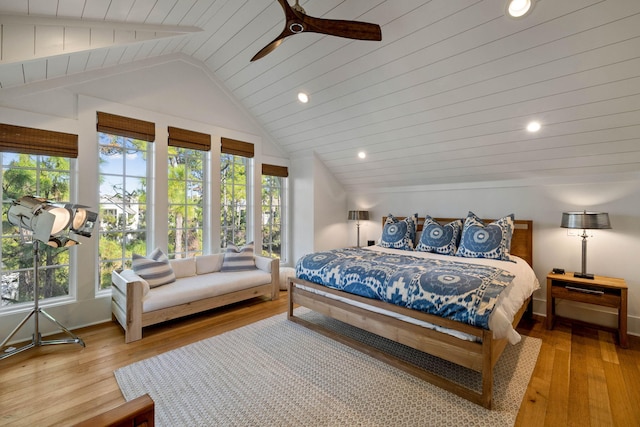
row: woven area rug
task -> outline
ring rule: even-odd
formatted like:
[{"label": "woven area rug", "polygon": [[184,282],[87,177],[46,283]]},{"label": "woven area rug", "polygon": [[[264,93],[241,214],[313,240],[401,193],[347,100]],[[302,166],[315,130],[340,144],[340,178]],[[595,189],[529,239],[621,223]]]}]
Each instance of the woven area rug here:
[{"label": "woven area rug", "polygon": [[[443,425],[508,426],[513,425],[541,346],[541,339],[526,337],[516,346],[508,345],[494,371],[494,410],[488,410],[295,323],[286,320],[283,314],[129,365],[114,372],[126,401],[147,393],[155,400],[156,426],[435,426]],[[400,355],[413,362],[475,388],[480,384],[480,374],[456,366],[304,309],[295,311],[308,320],[333,328]]]}]

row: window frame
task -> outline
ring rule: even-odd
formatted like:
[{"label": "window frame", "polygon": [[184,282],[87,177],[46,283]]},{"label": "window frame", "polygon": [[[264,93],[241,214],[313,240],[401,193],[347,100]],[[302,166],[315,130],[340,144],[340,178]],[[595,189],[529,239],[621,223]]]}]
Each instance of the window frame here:
[{"label": "window frame", "polygon": [[[136,253],[146,254],[148,248],[152,238],[148,231],[154,215],[149,208],[149,192],[148,184],[144,203],[131,203],[125,201],[124,192],[128,190],[125,182],[129,179],[137,179],[144,180],[148,183],[153,181],[152,176],[153,160],[155,156],[155,145],[150,141],[146,141],[132,137],[108,133],[98,130],[97,135],[97,170],[99,186],[98,190],[99,202],[99,224],[98,237],[97,292],[110,289],[110,280],[107,276],[103,277],[103,264],[112,264],[107,268],[108,272],[122,268],[131,268],[132,255],[134,248],[129,255],[124,237],[127,233],[126,220],[130,215],[126,212],[128,206],[134,205],[139,208],[133,210],[132,215],[140,215],[141,207],[145,218],[145,227],[132,229],[132,234],[139,234],[144,233],[144,250],[135,250]],[[122,158],[122,174],[103,174],[114,177],[121,177],[124,186],[123,193],[113,195],[115,199],[119,195],[123,206],[115,208],[120,210],[120,217],[126,219],[121,229],[104,230],[103,225],[107,218],[104,214],[104,206],[110,203],[103,203],[103,196],[100,182],[103,175],[101,171],[101,146],[105,146],[101,142],[101,135],[108,135],[122,140],[123,153]],[[126,141],[144,142],[147,150],[136,150],[137,154],[142,155],[146,153],[145,168],[144,176],[140,175],[127,174],[127,158],[125,146]],[[120,233],[123,237],[120,246],[120,257],[103,258],[102,251],[104,247],[104,235]],[[117,204],[116,200],[110,204]],[[104,284],[102,279],[107,280]]]},{"label": "window frame", "polygon": [[[263,164],[262,170],[261,185],[262,189],[261,196],[261,254],[264,256],[274,257],[274,255],[280,259],[281,264],[286,264],[288,259],[287,254],[288,245],[287,220],[287,190],[288,179],[287,181],[288,172],[286,167],[280,167],[280,170],[274,169],[268,165]],[[268,242],[269,249],[265,251],[265,234],[263,231],[265,224],[265,207],[269,207],[270,212],[272,212],[274,204],[265,205],[263,197],[265,188],[265,177],[276,179],[279,184],[279,205],[278,205],[280,217],[279,218],[280,240],[280,254],[275,254],[272,249],[272,241]],[[273,186],[269,186],[269,195],[273,190]]]},{"label": "window frame", "polygon": [[[253,159],[242,155],[227,153],[222,152],[220,156],[220,210],[220,248],[224,248],[230,243],[238,246],[242,246],[253,241],[253,186]],[[231,211],[237,210],[242,217],[242,213],[235,208],[238,204],[232,197],[231,204],[225,204],[225,184],[222,178],[222,169],[225,155],[231,157],[231,164],[237,164],[240,158],[244,168],[245,177],[244,184],[240,184],[239,180],[235,179],[235,173],[231,184],[235,191],[236,184],[244,186],[245,190],[244,207],[245,225],[243,237],[245,242],[232,238],[231,241],[227,241],[228,232],[231,231],[232,236],[237,235],[238,231],[235,225],[236,215],[231,215],[231,225],[225,224],[225,207],[229,205]]]},{"label": "window frame", "polygon": [[[172,230],[177,233],[178,227],[171,223],[171,206],[183,206],[186,213],[192,208],[201,210],[199,226],[194,229],[199,230],[200,238],[199,250],[190,250],[188,247],[180,252],[172,251],[170,241],[167,242],[168,246],[168,254],[169,258],[184,258],[197,255],[202,255],[207,247],[207,236],[209,232],[205,226],[207,216],[208,196],[209,193],[207,184],[208,180],[208,168],[207,166],[210,162],[210,157],[207,151],[197,148],[189,148],[182,146],[178,146],[168,145],[167,160],[170,164],[172,158],[171,151],[173,149],[179,152],[182,150],[189,154],[199,153],[202,168],[201,173],[203,177],[198,181],[189,178],[189,171],[186,167],[184,180],[178,180],[170,178],[170,167],[168,164],[169,172],[167,176],[167,192],[172,192],[172,187],[171,182],[176,182],[184,183],[184,203],[172,203],[167,193],[168,220],[168,236],[171,236]],[[189,185],[199,181],[201,188],[201,198],[199,204],[189,203]],[[187,225],[189,220],[189,214],[184,219],[184,224],[181,230],[187,233],[184,239],[188,239],[189,230],[193,228]]]}]

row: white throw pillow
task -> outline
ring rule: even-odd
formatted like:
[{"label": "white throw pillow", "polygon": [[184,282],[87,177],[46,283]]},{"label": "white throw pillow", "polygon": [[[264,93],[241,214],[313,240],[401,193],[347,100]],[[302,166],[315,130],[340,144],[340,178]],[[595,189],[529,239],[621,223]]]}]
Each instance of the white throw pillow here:
[{"label": "white throw pillow", "polygon": [[175,274],[176,279],[184,277],[190,277],[196,275],[196,264],[195,257],[191,257],[187,258],[181,259],[176,259],[170,260],[170,264]]},{"label": "white throw pillow", "polygon": [[224,256],[223,252],[218,254],[215,254],[196,256],[196,271],[198,275],[216,272],[219,272],[222,266]]}]

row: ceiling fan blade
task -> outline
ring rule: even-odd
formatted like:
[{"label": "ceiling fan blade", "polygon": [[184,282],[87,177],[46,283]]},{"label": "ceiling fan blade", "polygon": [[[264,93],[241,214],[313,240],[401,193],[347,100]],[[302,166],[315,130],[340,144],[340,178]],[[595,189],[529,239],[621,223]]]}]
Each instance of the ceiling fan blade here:
[{"label": "ceiling fan blade", "polygon": [[307,32],[313,32],[346,38],[362,40],[366,40],[381,41],[382,37],[380,25],[358,21],[338,20],[312,17],[304,14],[303,18],[304,30]]},{"label": "ceiling fan blade", "polygon": [[291,24],[297,24],[301,25],[301,18],[296,11],[292,9],[287,0],[278,0],[285,14],[285,27],[281,34],[252,57],[251,62],[258,60],[270,53],[274,50],[282,43],[283,39],[291,35],[295,34],[295,32],[291,31]]},{"label": "ceiling fan blade", "polygon": [[281,35],[263,48],[252,57],[250,61],[252,62],[260,59],[270,53],[278,47],[284,40],[284,38],[294,33],[290,33],[283,36],[284,32]]}]

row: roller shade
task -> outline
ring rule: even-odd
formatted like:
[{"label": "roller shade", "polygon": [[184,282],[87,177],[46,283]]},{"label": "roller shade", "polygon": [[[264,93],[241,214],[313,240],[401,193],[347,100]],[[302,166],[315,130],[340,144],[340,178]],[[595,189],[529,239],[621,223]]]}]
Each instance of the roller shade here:
[{"label": "roller shade", "polygon": [[168,129],[168,144],[171,146],[204,151],[209,151],[211,147],[211,135],[169,126]]},{"label": "roller shade", "polygon": [[254,157],[254,145],[250,143],[245,142],[222,137],[221,140],[221,152],[225,154],[229,154],[252,158]]},{"label": "roller shade", "polygon": [[280,166],[267,164],[262,163],[262,175],[274,176],[281,177],[288,177],[288,168],[284,166]]},{"label": "roller shade", "polygon": [[155,123],[126,117],[102,112],[97,112],[97,130],[100,132],[146,141],[151,142],[155,141]]},{"label": "roller shade", "polygon": [[0,151],[6,152],[74,158],[78,158],[78,135],[5,124],[0,124]]}]

